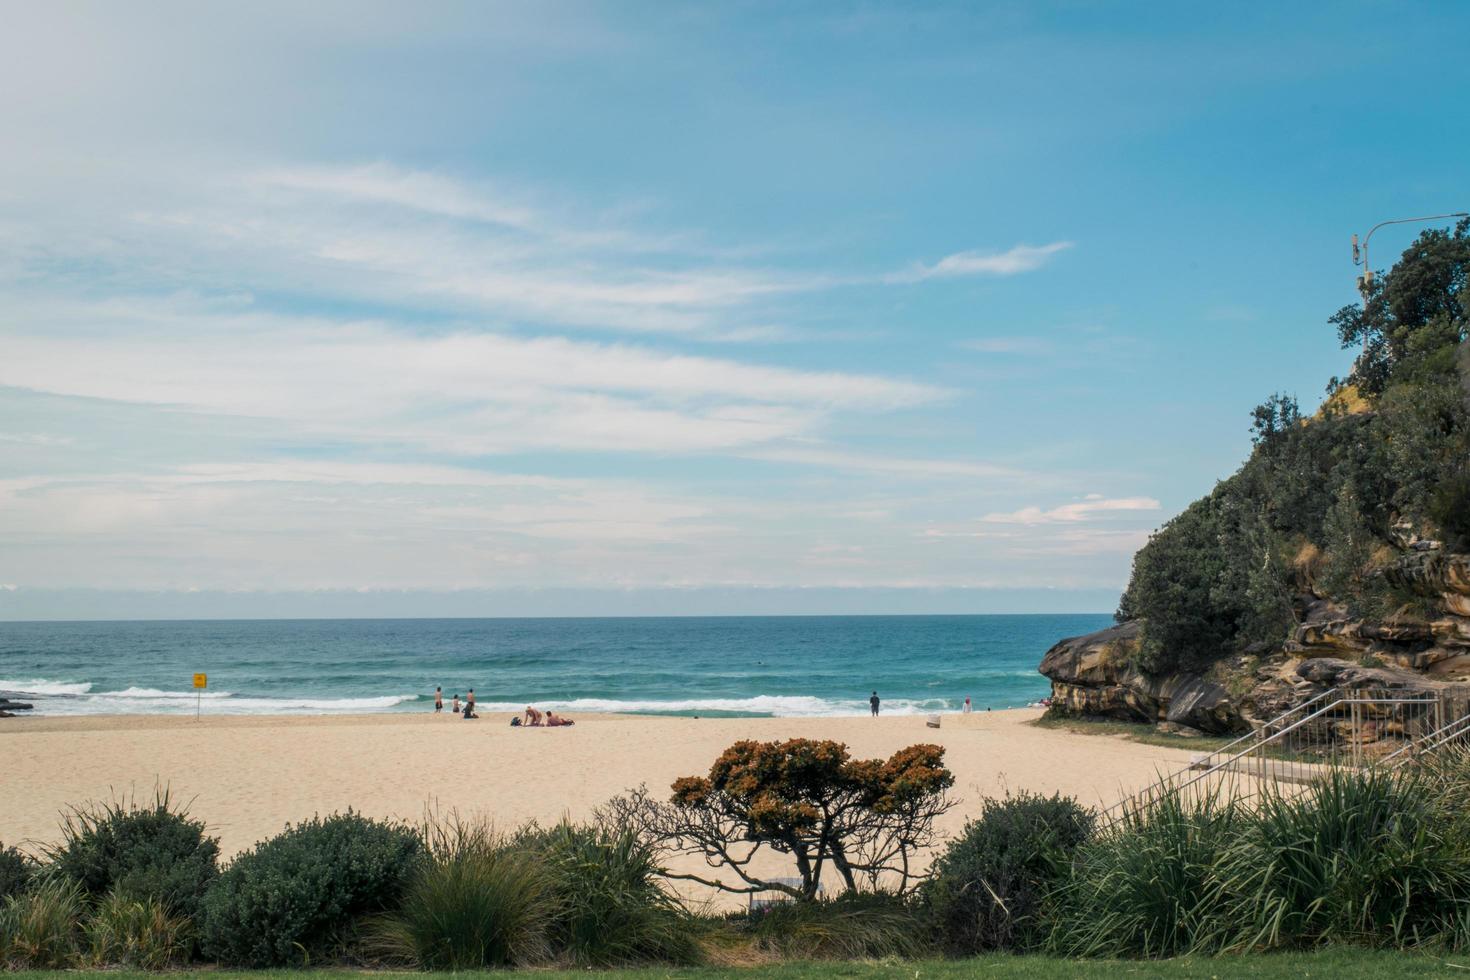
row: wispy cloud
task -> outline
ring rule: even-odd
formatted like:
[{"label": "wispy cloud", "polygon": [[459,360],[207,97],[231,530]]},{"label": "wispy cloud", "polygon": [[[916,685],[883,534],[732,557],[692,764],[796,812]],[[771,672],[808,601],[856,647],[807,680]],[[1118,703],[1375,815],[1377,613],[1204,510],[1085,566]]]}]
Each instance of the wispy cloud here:
[{"label": "wispy cloud", "polygon": [[1045,265],[1056,254],[1073,247],[1074,243],[1067,241],[1059,241],[1040,246],[1019,244],[1003,252],[983,252],[972,250],[950,254],[931,264],[917,264],[909,269],[888,277],[893,282],[917,282],[931,279],[982,276],[1004,277],[1034,271]]},{"label": "wispy cloud", "polygon": [[1030,506],[1008,513],[990,513],[981,518],[984,523],[1029,525],[1059,523],[1079,523],[1105,513],[1155,511],[1161,507],[1159,500],[1149,497],[1106,498],[1092,493],[1080,501],[1061,505],[1050,509],[1044,509],[1038,506]]},{"label": "wispy cloud", "polygon": [[1039,355],[1051,353],[1057,349],[1054,342],[1041,338],[1022,336],[1002,336],[996,337],[978,338],[960,341],[955,345],[962,349],[983,353],[1015,355]]},{"label": "wispy cloud", "polygon": [[953,459],[918,458],[832,449],[798,447],[764,448],[742,452],[744,457],[774,462],[795,463],[844,471],[869,472],[923,479],[939,477],[989,478],[1023,479],[1033,475],[1018,468],[981,461]]},{"label": "wispy cloud", "polygon": [[[412,335],[377,324],[339,324],[331,321],[225,312],[210,317],[206,308],[134,305],[130,314],[147,328],[104,338],[79,329],[10,335],[0,367],[0,384],[42,392],[288,421],[303,429],[361,441],[391,440],[422,449],[471,454],[531,447],[647,451],[697,451],[759,444],[813,433],[833,410],[887,410],[933,402],[947,393],[933,385],[852,372],[802,370],[655,350],[641,346],[475,332]],[[114,304],[96,314],[99,326],[118,313]],[[87,323],[85,310],[66,309],[71,322]]]}]

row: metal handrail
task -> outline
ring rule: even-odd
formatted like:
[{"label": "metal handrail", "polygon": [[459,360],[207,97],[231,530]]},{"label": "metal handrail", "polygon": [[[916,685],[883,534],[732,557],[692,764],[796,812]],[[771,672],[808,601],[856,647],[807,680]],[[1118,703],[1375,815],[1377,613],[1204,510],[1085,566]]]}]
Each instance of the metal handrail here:
[{"label": "metal handrail", "polygon": [[[1223,770],[1251,753],[1263,748],[1319,717],[1345,705],[1360,704],[1416,704],[1433,705],[1439,703],[1438,699],[1430,697],[1405,699],[1375,698],[1340,698],[1275,733],[1263,740],[1208,768],[1191,778],[1167,791],[1173,793],[1179,793],[1203,779]],[[1098,822],[1104,826],[1111,826],[1117,818],[1109,818],[1113,811],[1121,809],[1153,793],[1168,782],[1167,778],[1121,801],[1099,815]],[[1185,769],[1182,773],[1176,773],[1174,778],[1190,771]]]},{"label": "metal handrail", "polygon": [[[1299,704],[1266,722],[1262,726],[1247,733],[1208,754],[1202,757],[1206,759],[1229,751],[1242,742],[1251,739],[1260,739],[1263,732],[1269,731],[1272,727],[1282,722],[1291,715],[1304,710],[1327,696],[1341,693],[1341,688],[1333,687]],[[1190,768],[1194,768],[1193,763]]]},{"label": "metal handrail", "polygon": [[1408,752],[1410,758],[1424,751],[1435,751],[1453,739],[1470,732],[1470,713],[1456,719],[1410,742],[1381,760],[1385,764]]},{"label": "metal handrail", "polygon": [[1265,733],[1291,716],[1300,712],[1326,697],[1343,693],[1340,688],[1334,687],[1323,691],[1265,722],[1259,728],[1255,728],[1211,752],[1197,757],[1186,767],[1158,780],[1149,786],[1120,801],[1099,814],[1099,822],[1110,823],[1110,814],[1126,805],[1132,799],[1151,793],[1188,772],[1209,764],[1208,760],[1232,751],[1243,742],[1259,743]]}]

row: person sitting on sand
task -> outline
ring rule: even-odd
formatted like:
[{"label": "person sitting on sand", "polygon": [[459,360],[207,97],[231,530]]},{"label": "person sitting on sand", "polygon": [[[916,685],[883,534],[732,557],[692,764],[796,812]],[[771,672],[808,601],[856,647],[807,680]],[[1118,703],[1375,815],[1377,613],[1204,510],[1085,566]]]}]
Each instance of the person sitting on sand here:
[{"label": "person sitting on sand", "polygon": [[473,701],[467,701],[464,706],[462,715],[463,719],[468,720],[476,719],[480,717],[475,711]]},{"label": "person sitting on sand", "polygon": [[525,710],[524,716],[525,718],[524,724],[528,726],[537,727],[542,725],[543,719],[543,714],[532,706],[528,705]]}]

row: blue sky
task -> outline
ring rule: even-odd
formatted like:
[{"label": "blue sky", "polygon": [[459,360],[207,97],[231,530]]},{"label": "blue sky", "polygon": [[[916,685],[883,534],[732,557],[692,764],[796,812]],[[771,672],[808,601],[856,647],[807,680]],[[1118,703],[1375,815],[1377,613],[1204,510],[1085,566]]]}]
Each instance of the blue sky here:
[{"label": "blue sky", "polygon": [[[0,617],[501,614],[1110,610],[1148,533],[1235,468],[1248,449],[1248,409],[1278,389],[1315,405],[1327,378],[1348,368],[1325,317],[1355,297],[1347,240],[1381,219],[1469,207],[1465,83],[1454,42],[1470,34],[1470,9],[1460,4],[323,4],[33,4],[9,8],[0,54]],[[1413,232],[1388,230],[1373,241],[1383,267]]]}]

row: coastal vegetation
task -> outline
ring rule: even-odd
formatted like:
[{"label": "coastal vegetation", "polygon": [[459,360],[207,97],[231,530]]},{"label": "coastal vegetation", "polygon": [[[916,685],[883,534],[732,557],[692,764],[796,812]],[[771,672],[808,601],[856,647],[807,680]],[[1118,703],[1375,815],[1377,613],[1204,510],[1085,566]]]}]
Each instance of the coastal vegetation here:
[{"label": "coastal vegetation", "polygon": [[[1422,234],[1387,273],[1370,279],[1363,304],[1344,307],[1329,319],[1341,345],[1359,351],[1348,377],[1329,381],[1325,402],[1309,415],[1290,394],[1273,394],[1251,412],[1252,451],[1242,466],[1160,528],[1138,552],[1112,628],[1058,642],[1044,657],[1040,669],[1052,680],[1054,713],[1166,724],[1172,732],[1223,734],[1243,732],[1332,687],[1391,689],[1438,699],[1466,697],[1446,686],[1470,680],[1470,290],[1470,219]],[[1371,742],[1374,731],[1360,725],[1351,738]]]},{"label": "coastal vegetation", "polygon": [[1375,618],[1431,613],[1423,594],[1408,588],[1389,569],[1418,542],[1437,542],[1446,553],[1470,548],[1470,363],[1465,342],[1470,326],[1470,220],[1451,229],[1425,231],[1386,275],[1374,278],[1364,305],[1346,306],[1330,317],[1342,346],[1362,349],[1347,379],[1331,379],[1326,400],[1315,416],[1303,416],[1294,396],[1274,394],[1252,412],[1253,451],[1241,468],[1159,530],[1135,557],[1132,578],[1119,606],[1118,619],[1142,621],[1135,662],[1152,673],[1201,669],[1254,646],[1279,647],[1299,620],[1303,596],[1314,594],[1340,602],[1355,616]]},{"label": "coastal vegetation", "polygon": [[[217,868],[211,839],[164,794],[148,805],[108,804],[64,823],[64,842],[25,867],[0,905],[0,956],[12,970],[106,967],[151,970],[190,965],[305,967],[328,965],[458,971],[515,967],[603,967],[724,968],[808,962],[878,961],[946,975],[945,961],[995,963],[1001,976],[1076,975],[1061,964],[1134,962],[1139,975],[1151,975],[1143,960],[1329,950],[1321,964],[1382,963],[1347,947],[1459,955],[1470,943],[1470,748],[1453,747],[1400,769],[1336,769],[1309,785],[1261,792],[1249,801],[1217,794],[1157,796],[1107,824],[1069,798],[1023,794],[980,801],[974,817],[954,839],[911,855],[928,870],[905,877],[844,878],[831,895],[798,887],[759,893],[766,903],[719,913],[678,899],[647,828],[616,822],[617,807],[604,808],[593,821],[502,830],[454,815],[433,814],[417,827],[349,813],[299,823]],[[728,826],[731,847],[754,836],[815,826],[802,800],[845,800],[855,784],[869,787],[862,806],[887,811],[919,799],[945,798],[951,781],[934,746],[914,746],[885,761],[860,762],[823,745],[740,743],[717,760],[707,786],[680,779],[670,787],[669,806],[686,806],[692,790],[709,793],[755,759],[766,763],[740,777],[747,823]],[[141,854],[184,853],[190,876],[137,874]],[[1270,976],[1275,963],[1307,961],[1251,955],[1253,975]],[[1233,975],[1231,961],[1211,960],[1211,976]],[[198,902],[180,881],[208,881]],[[1426,960],[1404,958],[1408,976]]]}]

